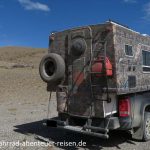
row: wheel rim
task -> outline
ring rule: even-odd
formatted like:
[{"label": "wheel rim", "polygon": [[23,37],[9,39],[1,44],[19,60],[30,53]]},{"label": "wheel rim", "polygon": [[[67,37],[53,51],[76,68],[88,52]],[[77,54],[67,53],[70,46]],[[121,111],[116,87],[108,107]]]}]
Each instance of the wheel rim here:
[{"label": "wheel rim", "polygon": [[147,136],[150,137],[150,119],[146,120],[146,125],[145,129],[146,133]]}]

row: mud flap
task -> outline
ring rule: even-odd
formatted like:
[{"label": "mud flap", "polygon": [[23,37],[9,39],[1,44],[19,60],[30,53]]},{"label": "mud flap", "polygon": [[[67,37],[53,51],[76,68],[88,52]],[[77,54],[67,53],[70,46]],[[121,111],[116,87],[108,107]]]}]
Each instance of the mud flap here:
[{"label": "mud flap", "polygon": [[132,138],[138,140],[142,140],[143,138],[143,125],[140,125],[142,126],[136,129],[134,129],[132,136]]}]

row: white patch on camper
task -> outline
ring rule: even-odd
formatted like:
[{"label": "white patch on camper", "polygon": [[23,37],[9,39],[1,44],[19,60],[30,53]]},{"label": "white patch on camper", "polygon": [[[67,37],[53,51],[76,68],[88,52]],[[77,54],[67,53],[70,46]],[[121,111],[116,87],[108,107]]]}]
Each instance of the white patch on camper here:
[{"label": "white patch on camper", "polygon": [[110,23],[112,23],[114,25],[119,26],[128,30],[134,32],[138,34],[140,34],[140,32],[137,32],[131,29],[121,25],[111,21]]},{"label": "white patch on camper", "polygon": [[[109,97],[111,98],[111,102],[109,104],[107,101],[103,101],[104,116],[105,118],[108,114],[109,115],[113,114],[117,112],[117,99],[115,94],[111,94],[110,92]],[[107,95],[108,94],[104,94],[103,97],[103,99],[106,99]]]}]

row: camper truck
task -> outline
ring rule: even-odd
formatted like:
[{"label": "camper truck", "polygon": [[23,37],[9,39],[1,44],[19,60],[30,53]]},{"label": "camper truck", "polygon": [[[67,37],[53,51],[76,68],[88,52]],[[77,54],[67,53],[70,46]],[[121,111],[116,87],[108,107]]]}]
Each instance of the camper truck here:
[{"label": "camper truck", "polygon": [[129,28],[128,27],[112,21],[107,21],[106,23],[86,26],[65,30],[66,31],[52,33],[49,38],[49,43],[48,54],[42,58],[39,67],[39,72],[41,77],[47,84],[47,90],[50,92],[56,92],[56,96],[58,116],[58,119],[50,118],[47,121],[47,125],[53,127],[61,128],[72,131],[108,139],[110,130],[120,130],[129,131],[134,139],[142,140],[146,141],[150,139],[150,36],[145,34],[141,34]]}]

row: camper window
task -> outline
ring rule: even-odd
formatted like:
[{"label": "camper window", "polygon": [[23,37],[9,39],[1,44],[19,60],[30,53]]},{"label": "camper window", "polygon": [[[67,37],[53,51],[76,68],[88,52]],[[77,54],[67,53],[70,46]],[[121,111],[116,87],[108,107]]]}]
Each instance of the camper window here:
[{"label": "camper window", "polygon": [[146,72],[150,72],[150,52],[148,51],[142,50],[143,62],[143,71]]},{"label": "camper window", "polygon": [[126,43],[125,48],[125,54],[128,56],[133,56],[132,46],[131,45],[127,45]]}]

